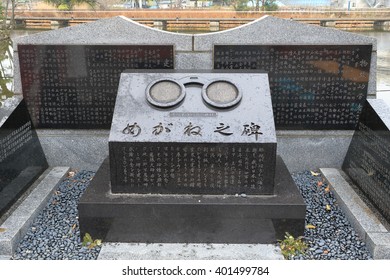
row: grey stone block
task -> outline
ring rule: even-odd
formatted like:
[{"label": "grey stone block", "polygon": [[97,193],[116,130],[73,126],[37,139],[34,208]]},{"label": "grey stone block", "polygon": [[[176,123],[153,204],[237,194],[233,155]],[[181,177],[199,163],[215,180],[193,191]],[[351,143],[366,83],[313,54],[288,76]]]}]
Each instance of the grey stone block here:
[{"label": "grey stone block", "polygon": [[16,95],[11,98],[5,99],[2,104],[0,112],[0,127],[2,126],[9,117],[11,114],[17,107],[21,101],[22,100],[22,96],[18,95]]},{"label": "grey stone block", "polygon": [[350,185],[344,178],[345,174],[341,170],[330,168],[321,168],[320,171],[331,187],[338,201],[339,205],[358,234],[366,243],[368,248],[374,259],[390,259],[390,233],[375,215],[372,211],[363,201]]},{"label": "grey stone block", "polygon": [[370,232],[367,237],[368,237],[366,241],[368,247],[373,256],[374,259],[390,259],[390,233],[388,232],[384,233],[380,232]]},{"label": "grey stone block", "polygon": [[182,34],[163,31],[159,30],[140,24],[122,16],[104,19],[93,22],[39,33],[28,36],[16,38],[14,41],[14,50],[17,44],[35,44],[66,45],[91,45],[95,44],[99,45],[103,44],[116,45],[137,45],[141,44],[148,45],[159,45],[174,44],[176,51],[188,51],[192,50],[192,35],[188,34]]},{"label": "grey stone block", "polygon": [[14,49],[13,57],[14,69],[14,74],[13,72],[14,78],[13,84],[14,86],[14,93],[18,95],[22,95],[23,91],[22,90],[22,86],[20,77],[19,58],[18,53],[16,49]]},{"label": "grey stone block", "polygon": [[85,170],[96,171],[105,158],[108,156],[108,144],[109,130],[77,130],[65,129],[61,130],[39,129],[38,128],[37,133],[42,146],[45,152],[46,158],[50,166],[70,166],[73,168],[80,170]]},{"label": "grey stone block", "polygon": [[192,69],[196,70],[203,69],[213,69],[213,63],[212,52],[177,52],[176,54],[175,69]]},{"label": "grey stone block", "polygon": [[242,260],[283,260],[280,248],[275,245],[253,244],[214,244],[194,243],[186,244],[182,243],[166,244],[124,243],[104,243],[98,257],[99,260],[233,260],[237,259]]},{"label": "grey stone block", "polygon": [[35,218],[44,207],[49,199],[52,192],[55,189],[62,179],[67,173],[69,169],[68,167],[55,167],[50,170],[50,172],[41,176],[37,181],[39,183],[25,199],[0,226],[0,227],[6,230],[0,233],[0,255],[12,255],[16,246],[27,231]]},{"label": "grey stone block", "polygon": [[377,52],[375,51],[373,51],[371,55],[370,71],[369,76],[368,86],[367,93],[367,98],[376,98],[377,86]]},{"label": "grey stone block", "polygon": [[326,131],[322,130],[304,130],[300,131],[286,130],[277,130],[277,154],[281,155],[285,162],[290,172],[294,172],[311,169],[317,169],[321,167],[326,167],[341,168],[344,159],[353,135],[353,131],[341,130],[330,130]]},{"label": "grey stone block", "polygon": [[368,101],[377,114],[387,127],[390,131],[390,107],[384,100],[380,99],[370,99]]},{"label": "grey stone block", "polygon": [[206,34],[198,34],[194,35],[194,51],[212,51],[214,43],[223,44],[243,44],[282,45],[297,45],[301,44],[314,45],[356,45],[373,44],[373,51],[377,51],[377,46],[376,39],[335,29],[305,24],[294,21],[268,16],[264,17],[245,25],[225,31]]},{"label": "grey stone block", "polygon": [[346,215],[348,219],[357,231],[361,238],[365,239],[368,232],[387,232],[386,228],[385,228],[359,196],[352,188],[346,180],[344,179],[339,170],[331,168],[321,168],[320,170],[333,189],[338,200],[340,206]]}]

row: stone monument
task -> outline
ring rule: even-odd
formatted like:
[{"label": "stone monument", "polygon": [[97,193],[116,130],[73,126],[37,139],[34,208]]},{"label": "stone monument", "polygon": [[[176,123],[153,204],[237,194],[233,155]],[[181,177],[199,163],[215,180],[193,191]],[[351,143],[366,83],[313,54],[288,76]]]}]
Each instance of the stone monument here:
[{"label": "stone monument", "polygon": [[48,166],[45,156],[33,126],[25,102],[19,98],[14,97],[5,101],[6,105],[0,109],[0,217],[43,172]]},{"label": "stone monument", "polygon": [[367,100],[360,118],[343,165],[343,169],[352,180],[370,200],[383,216],[390,222],[390,131],[390,109],[383,100]]},{"label": "stone monument", "polygon": [[[106,143],[113,113],[115,96],[120,74],[124,69],[208,69],[244,70],[253,69],[269,72],[272,103],[278,138],[278,153],[282,155],[290,171],[327,166],[340,168],[366,97],[375,97],[376,41],[372,38],[329,28],[309,25],[283,19],[265,16],[249,24],[226,31],[206,34],[178,34],[149,28],[124,17],[117,17],[41,33],[17,39],[14,45],[15,55],[15,92],[24,96],[50,165],[73,166],[79,168],[96,170],[108,153]],[[315,153],[317,158],[308,156]]]},{"label": "stone monument", "polygon": [[80,229],[82,234],[87,232],[96,238],[101,238],[106,241],[128,242],[255,243],[273,243],[287,232],[298,236],[303,234],[305,218],[305,204],[281,158],[276,156],[276,139],[271,100],[267,74],[249,71],[243,72],[139,71],[127,71],[121,76],[109,141],[109,161],[102,165],[79,204]]}]

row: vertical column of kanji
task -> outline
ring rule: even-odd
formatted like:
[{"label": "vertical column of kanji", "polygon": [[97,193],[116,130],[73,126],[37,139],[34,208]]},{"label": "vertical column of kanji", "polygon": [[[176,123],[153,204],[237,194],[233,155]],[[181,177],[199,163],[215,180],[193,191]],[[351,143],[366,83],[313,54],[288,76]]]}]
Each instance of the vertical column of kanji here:
[{"label": "vertical column of kanji", "polygon": [[42,60],[36,46],[32,45],[18,45],[18,51],[20,67],[20,71],[22,87],[24,99],[29,109],[30,115],[34,126],[38,126],[40,121],[40,111],[42,106],[41,95],[40,93],[42,84],[42,71],[41,66]]}]

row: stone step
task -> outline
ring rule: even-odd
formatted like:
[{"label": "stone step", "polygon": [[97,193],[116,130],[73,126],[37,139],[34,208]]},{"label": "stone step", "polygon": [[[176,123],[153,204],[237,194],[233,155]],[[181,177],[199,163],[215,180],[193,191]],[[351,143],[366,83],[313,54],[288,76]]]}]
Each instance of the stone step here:
[{"label": "stone step", "polygon": [[234,260],[238,259],[243,260],[284,260],[279,246],[268,244],[216,244],[194,243],[187,244],[183,243],[166,244],[126,243],[103,243],[98,259],[101,260]]}]

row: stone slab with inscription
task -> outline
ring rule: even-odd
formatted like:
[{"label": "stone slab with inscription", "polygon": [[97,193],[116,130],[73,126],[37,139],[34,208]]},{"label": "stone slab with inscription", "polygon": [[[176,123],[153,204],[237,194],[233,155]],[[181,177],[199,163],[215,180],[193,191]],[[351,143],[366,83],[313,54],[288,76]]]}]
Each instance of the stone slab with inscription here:
[{"label": "stone slab with inscription", "polygon": [[[32,124],[25,102],[15,97],[14,96],[12,106],[0,108],[0,217],[43,172],[48,167],[45,156]],[[11,101],[6,99],[5,104]]]},{"label": "stone slab with inscription", "polygon": [[274,243],[288,232],[296,236],[301,236],[304,230],[306,206],[292,178],[281,157],[276,155],[276,141],[270,94],[267,75],[258,71],[180,71],[131,71],[122,73],[109,140],[109,157],[101,166],[86,192],[82,196],[78,207],[81,234],[89,233],[108,242],[140,242],[243,243]]},{"label": "stone slab with inscription", "polygon": [[276,138],[267,75],[253,72],[245,73],[209,72],[209,73],[181,71],[162,72],[146,71],[140,72],[126,71],[121,77],[109,141],[109,148],[111,171],[111,188],[113,193],[206,194],[273,194],[273,184],[275,172]]},{"label": "stone slab with inscription", "polygon": [[28,45],[18,44],[18,51],[21,79],[23,94],[30,112],[33,123],[36,127],[45,128],[110,128],[120,74],[124,69],[173,69],[174,62],[173,45]]},{"label": "stone slab with inscription", "polygon": [[352,180],[378,209],[381,214],[390,222],[390,108],[383,100],[375,99],[376,100],[368,99],[365,105],[350,145],[342,168]]},{"label": "stone slab with inscription", "polygon": [[357,123],[367,95],[371,59],[372,45],[227,45],[214,45],[214,69],[258,69],[268,72],[276,127],[278,129],[354,129]]}]

